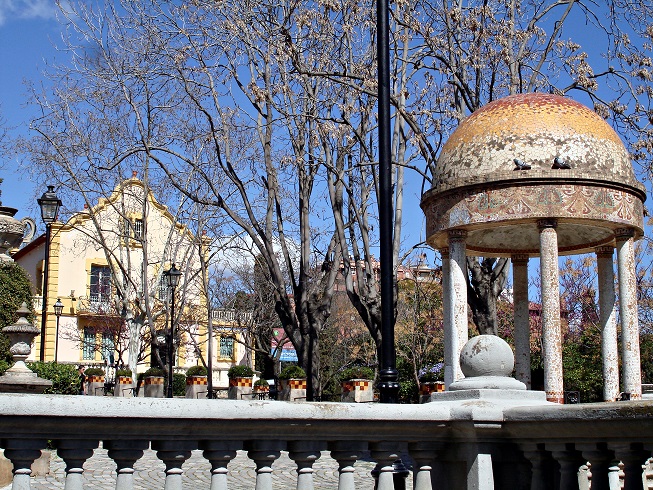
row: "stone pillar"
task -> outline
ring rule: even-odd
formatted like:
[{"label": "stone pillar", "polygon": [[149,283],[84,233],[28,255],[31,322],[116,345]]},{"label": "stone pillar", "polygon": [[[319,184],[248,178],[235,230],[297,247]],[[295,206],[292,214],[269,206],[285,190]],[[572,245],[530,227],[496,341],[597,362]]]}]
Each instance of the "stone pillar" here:
[{"label": "stone pillar", "polygon": [[624,481],[623,490],[641,490],[649,486],[643,487],[643,481],[645,477],[643,467],[650,456],[651,452],[644,450],[642,443],[633,443],[629,444],[617,444],[614,448],[616,458],[624,463]]},{"label": "stone pillar", "polygon": [[448,299],[450,294],[450,261],[449,248],[444,248],[440,250],[442,258],[442,267],[443,313],[444,341],[444,362],[445,360],[444,374],[445,390],[454,380],[453,362],[454,356],[455,342],[450,342],[449,339],[457,338],[454,335],[450,304]]},{"label": "stone pillar", "polygon": [[525,384],[529,390],[531,386],[530,353],[530,324],[529,309],[528,286],[528,255],[520,254],[516,254],[511,257],[513,268],[513,294],[514,316],[515,363],[515,378]]},{"label": "stone pillar", "polygon": [[[415,463],[413,470],[413,490],[433,490],[431,474],[433,469],[432,464],[434,461],[437,453],[445,448],[445,444],[437,444],[422,442],[409,443],[409,452]],[[437,484],[442,485],[440,481]]]},{"label": "stone pillar", "polygon": [[550,449],[553,457],[558,463],[560,469],[559,480],[557,487],[561,490],[579,490],[579,478],[578,474],[580,468],[586,461],[583,457],[580,451],[576,449],[573,443],[566,443],[564,444],[547,444],[547,449]]},{"label": "stone pillar", "polygon": [[620,228],[615,231],[617,248],[620,315],[622,325],[622,388],[624,392],[629,393],[631,400],[641,399],[641,376],[639,334],[637,311],[637,295],[635,261],[633,243],[634,230],[630,228]]},{"label": "stone pillar", "polygon": [[314,472],[313,467],[314,462],[320,458],[321,454],[320,447],[325,447],[327,443],[322,443],[315,441],[292,441],[288,443],[288,456],[297,464],[297,481],[296,490],[314,490],[313,476]]},{"label": "stone pillar", "polygon": [[249,441],[247,445],[248,453],[248,457],[254,461],[256,465],[256,479],[255,490],[272,490],[272,465],[274,461],[280,457],[281,451],[285,449],[285,444],[281,441],[275,441],[258,440],[254,441]]},{"label": "stone pillar", "polygon": [[557,234],[556,229],[558,220],[552,219],[542,219],[537,221],[540,232],[540,264],[542,311],[542,341],[544,372],[544,386],[547,401],[559,403],[564,403],[562,362],[561,328],[560,321],[560,302]]},{"label": "stone pillar", "polygon": [[30,485],[31,465],[35,460],[41,456],[41,449],[45,449],[47,442],[46,440],[14,439],[4,440],[4,454],[6,458],[10,460],[13,465],[13,477],[12,490],[30,490]]},{"label": "stone pillar", "polygon": [[[447,365],[449,365],[452,378],[451,382],[456,381],[464,377],[460,368],[459,355],[462,348],[468,340],[467,290],[466,273],[466,240],[467,232],[463,230],[449,230],[449,277],[448,288],[444,298],[448,303],[450,322],[450,327],[445,329],[445,348],[450,357],[445,360],[445,376]],[[448,386],[445,377],[445,385]]]},{"label": "stone pillar", "polygon": [[355,490],[354,467],[355,462],[364,456],[367,449],[367,441],[336,441],[328,443],[331,457],[337,461],[339,466],[338,471],[339,475],[338,486],[338,490]]},{"label": "stone pillar", "polygon": [[610,490],[609,479],[610,468],[614,460],[614,452],[608,449],[606,443],[599,443],[595,445],[582,445],[581,449],[583,457],[587,459],[591,465],[591,474],[592,472],[591,487],[592,490]]},{"label": "stone pillar", "polygon": [[603,395],[605,401],[615,401],[619,394],[618,346],[615,305],[615,300],[613,259],[614,249],[610,246],[602,246],[595,249],[597,257],[600,323],[602,344],[602,360],[604,384]]},{"label": "stone pillar", "polygon": [[165,483],[164,490],[182,490],[182,477],[183,473],[182,466],[185,461],[191,456],[191,451],[197,448],[197,443],[190,441],[180,441],[169,440],[165,441],[153,441],[151,445],[153,450],[157,451],[157,456],[165,465]]},{"label": "stone pillar", "polygon": [[66,464],[65,470],[66,474],[65,490],[83,490],[83,465],[85,461],[93,455],[93,450],[97,448],[99,440],[62,440],[56,442],[57,448],[57,454],[63,459]]},{"label": "stone pillar", "polygon": [[546,451],[543,444],[524,444],[522,448],[524,456],[531,464],[531,490],[548,490],[554,487],[554,475],[552,470],[553,462],[550,452]]},{"label": "stone pillar", "polygon": [[394,468],[393,463],[401,458],[401,451],[398,450],[398,443],[383,442],[371,443],[371,453],[372,459],[378,463],[377,467],[379,471],[377,484],[375,487],[376,490],[393,490],[396,488],[405,488],[405,483],[403,487],[396,487],[394,481]]},{"label": "stone pillar", "polygon": [[103,448],[108,450],[108,455],[116,464],[116,490],[132,490],[134,487],[134,465],[143,455],[144,450],[148,449],[149,445],[149,441],[145,440],[112,440],[108,441],[103,441]]},{"label": "stone pillar", "polygon": [[227,466],[230,461],[236,457],[237,451],[243,447],[241,441],[219,441],[202,441],[200,444],[200,449],[203,449],[203,456],[211,463],[211,485],[210,490],[228,490],[227,480],[228,472]]}]

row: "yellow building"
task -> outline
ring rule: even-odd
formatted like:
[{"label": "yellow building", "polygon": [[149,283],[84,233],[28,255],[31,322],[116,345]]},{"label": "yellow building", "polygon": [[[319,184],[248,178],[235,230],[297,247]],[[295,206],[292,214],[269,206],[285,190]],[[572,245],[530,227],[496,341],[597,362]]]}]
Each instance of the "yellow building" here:
[{"label": "yellow building", "polygon": [[[51,231],[45,340],[38,336],[31,356],[38,359],[41,341],[45,341],[45,361],[93,364],[123,363],[133,367],[137,361],[140,371],[150,365],[150,339],[153,334],[161,339],[169,325],[166,304],[169,292],[162,275],[174,262],[183,274],[176,291],[177,323],[179,335],[176,364],[183,368],[199,363],[198,353],[206,360],[207,345],[206,338],[207,311],[205,295],[200,273],[200,250],[206,253],[209,243],[206,237],[198,238],[179,222],[167,207],[157,202],[152,193],[135,175],[131,178],[121,182],[107,198],[100,198],[96,205],[72,215],[66,223],[54,222]],[[234,364],[249,363],[250,356],[242,341],[243,331],[228,321],[214,321],[214,369],[225,370]],[[42,303],[45,235],[42,235],[13,255],[14,260],[28,272],[32,280],[35,296],[36,323],[40,325]],[[53,306],[58,298],[64,305],[58,328]],[[125,303],[130,314],[124,313]]]}]

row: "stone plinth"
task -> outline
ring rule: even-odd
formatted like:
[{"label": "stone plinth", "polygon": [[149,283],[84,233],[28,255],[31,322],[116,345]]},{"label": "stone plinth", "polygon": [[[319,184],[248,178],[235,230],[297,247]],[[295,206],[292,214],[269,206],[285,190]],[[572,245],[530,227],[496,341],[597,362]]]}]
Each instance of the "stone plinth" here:
[{"label": "stone plinth", "polygon": [[237,377],[233,378],[230,378],[229,383],[228,398],[234,400],[247,399],[251,398],[252,393],[253,381],[253,377]]},{"label": "stone plinth", "polygon": [[104,392],[105,376],[100,376],[91,375],[87,377],[87,387],[86,394],[89,396],[104,396]]},{"label": "stone plinth", "polygon": [[147,397],[160,398],[164,398],[164,376],[150,376],[144,378],[143,383],[144,383],[143,388],[144,396]]},{"label": "stone plinth", "polygon": [[286,380],[280,380],[281,388],[280,399],[284,401],[305,401],[306,399],[307,379],[288,379]]},{"label": "stone plinth", "polygon": [[366,379],[352,379],[342,383],[342,395],[341,400],[342,402],[357,403],[367,403],[373,401],[373,381]]},{"label": "stone plinth", "polygon": [[117,380],[116,385],[114,391],[114,396],[119,397],[133,397],[133,387],[134,389],[132,378],[127,376],[119,376]]},{"label": "stone plinth", "polygon": [[192,399],[202,398],[206,398],[208,380],[208,376],[190,376],[186,378],[186,388],[185,397]]}]

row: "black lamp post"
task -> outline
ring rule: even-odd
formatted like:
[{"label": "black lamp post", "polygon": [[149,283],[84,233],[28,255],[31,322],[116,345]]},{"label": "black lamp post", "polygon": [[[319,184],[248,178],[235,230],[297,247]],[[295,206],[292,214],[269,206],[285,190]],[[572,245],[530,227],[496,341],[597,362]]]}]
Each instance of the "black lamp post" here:
[{"label": "black lamp post", "polygon": [[173,379],[174,337],[175,315],[175,290],[179,282],[182,272],[177,269],[175,264],[173,263],[170,269],[164,272],[164,275],[168,289],[171,290],[171,303],[170,326],[168,334],[168,366],[169,370],[168,375],[167,398],[173,398]]},{"label": "black lamp post", "polygon": [[60,317],[63,311],[64,306],[59,297],[53,306],[54,311],[56,316],[56,324],[55,347],[55,353],[54,360],[56,364],[58,361],[58,349],[59,327]]},{"label": "black lamp post", "polygon": [[379,396],[381,403],[398,403],[399,387],[395,356],[394,335],[394,297],[393,244],[393,220],[392,216],[393,206],[391,157],[390,75],[389,34],[389,0],[377,0],[377,46],[378,68],[378,107],[379,121],[378,125],[379,149],[379,216],[380,238],[381,326],[382,334],[381,357],[382,362],[380,371]]},{"label": "black lamp post", "polygon": [[47,298],[49,278],[49,264],[50,246],[51,224],[56,221],[59,209],[62,203],[55,193],[53,185],[48,185],[47,190],[37,201],[40,207],[42,219],[46,226],[46,236],[42,293],[42,309],[41,332],[40,355],[40,361],[45,361],[46,328],[47,318]]}]

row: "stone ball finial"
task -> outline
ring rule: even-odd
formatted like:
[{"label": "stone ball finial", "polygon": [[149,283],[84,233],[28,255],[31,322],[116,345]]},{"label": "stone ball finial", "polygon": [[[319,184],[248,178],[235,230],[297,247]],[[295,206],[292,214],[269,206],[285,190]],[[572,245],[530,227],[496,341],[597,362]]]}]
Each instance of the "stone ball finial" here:
[{"label": "stone ball finial", "polygon": [[469,340],[463,348],[460,354],[461,369],[465,377],[494,376],[498,376],[509,377],[513,371],[514,365],[514,357],[511,347],[502,339],[494,335],[479,335]]},{"label": "stone ball finial", "polygon": [[465,378],[456,381],[449,386],[449,391],[489,389],[510,390],[526,390],[525,384],[511,377],[514,366],[514,355],[510,346],[502,339],[493,335],[479,335],[469,340],[462,349],[460,355],[460,365]]}]

